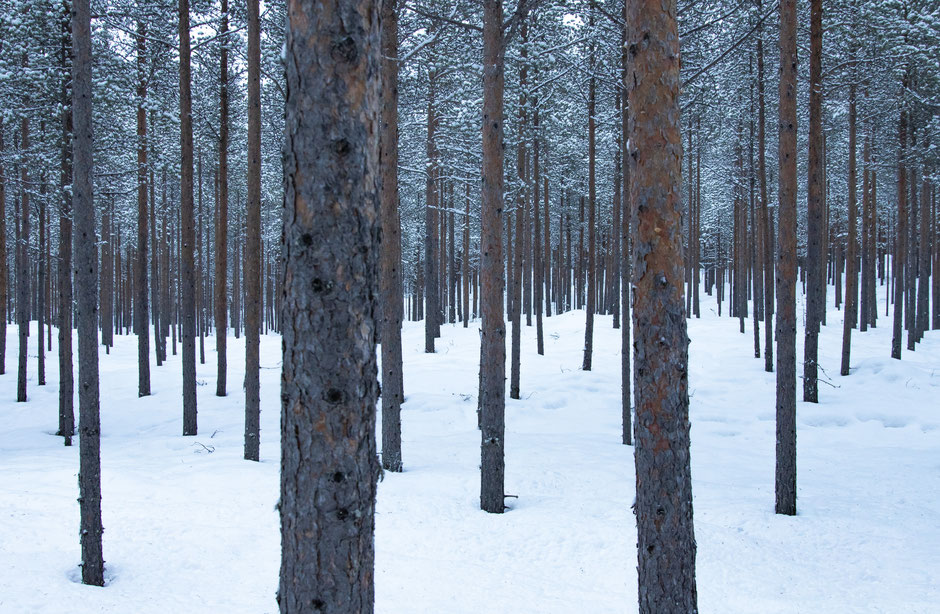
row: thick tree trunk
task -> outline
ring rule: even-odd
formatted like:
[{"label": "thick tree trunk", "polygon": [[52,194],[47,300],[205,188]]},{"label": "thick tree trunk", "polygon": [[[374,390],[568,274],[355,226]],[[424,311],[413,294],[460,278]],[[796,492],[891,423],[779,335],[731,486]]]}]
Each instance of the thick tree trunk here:
[{"label": "thick tree trunk", "polygon": [[74,57],[72,72],[72,110],[74,118],[72,195],[76,252],[74,274],[77,291],[79,415],[80,466],[79,470],[80,534],[82,557],[81,569],[83,584],[104,586],[104,565],[102,547],[99,394],[98,353],[98,266],[95,209],[93,191],[92,91],[91,67],[92,61],[89,0],[72,0],[72,30]]},{"label": "thick tree trunk", "polygon": [[695,570],[696,545],[694,540],[689,446],[688,343],[683,294],[684,278],[681,211],[681,145],[679,102],[679,46],[675,0],[661,2],[639,1],[627,25],[632,87],[629,91],[631,198],[636,236],[633,248],[635,298],[633,316],[636,335],[634,372],[636,387],[636,512],[638,539],[639,612],[644,613],[697,613]]},{"label": "thick tree trunk", "polygon": [[258,0],[248,0],[248,47],[247,51],[248,91],[248,157],[246,225],[245,292],[245,308],[246,364],[245,387],[246,393],[244,459],[258,461],[260,450],[260,364],[261,300],[262,296],[261,273],[261,105],[260,80],[260,28]]},{"label": "thick tree trunk", "polygon": [[[401,340],[402,314],[401,259],[401,230],[399,209],[398,168],[398,17],[397,0],[382,0],[382,75],[383,79],[380,144],[380,163],[382,184],[381,199],[381,222],[382,230],[380,292],[381,316],[382,385],[381,389],[382,411],[382,465],[387,471],[402,472],[401,427],[400,410],[403,396],[402,344]],[[464,297],[464,311],[466,314],[466,297]]]},{"label": "thick tree trunk", "polygon": [[778,225],[776,287],[776,328],[777,350],[775,512],[779,514],[796,515],[796,356],[795,352],[796,330],[796,199],[797,193],[796,140],[797,118],[796,107],[797,85],[796,0],[781,0],[779,45],[781,70],[779,88],[778,174],[779,178],[778,203]]},{"label": "thick tree trunk", "polygon": [[803,402],[818,402],[818,335],[826,305],[822,302],[826,281],[826,254],[823,248],[826,232],[824,194],[825,188],[822,122],[822,74],[821,69],[822,47],[822,0],[810,0],[810,62],[809,137],[807,223],[807,240],[806,319],[804,349]]},{"label": "thick tree trunk", "polygon": [[229,99],[227,34],[228,30],[228,0],[221,0],[221,19],[220,34],[222,42],[220,57],[220,106],[218,192],[216,221],[215,264],[215,294],[214,298],[217,360],[217,377],[216,396],[227,396],[227,336],[228,330],[227,297],[228,249],[228,181]]},{"label": "thick tree trunk", "polygon": [[480,400],[481,404],[481,509],[491,513],[503,513],[504,507],[505,324],[503,310],[504,283],[501,233],[503,208],[503,102],[505,43],[503,28],[502,0],[483,0],[483,122],[481,266],[481,307],[482,311]]},{"label": "thick tree trunk", "polygon": [[374,596],[374,519],[376,484],[380,468],[376,458],[375,408],[378,397],[376,354],[380,192],[379,159],[381,59],[379,6],[375,0],[337,0],[291,5],[287,35],[287,82],[285,168],[283,369],[282,374],[282,444],[280,508],[282,553],[278,600],[282,614],[314,612],[372,612]]},{"label": "thick tree trunk", "polygon": [[180,220],[181,299],[180,303],[182,330],[183,435],[197,435],[196,367],[195,362],[195,276],[194,249],[195,239],[194,216],[194,190],[193,177],[194,167],[191,98],[189,0],[180,0],[179,6],[180,18],[179,28],[180,36],[180,117],[182,162],[181,167]]}]

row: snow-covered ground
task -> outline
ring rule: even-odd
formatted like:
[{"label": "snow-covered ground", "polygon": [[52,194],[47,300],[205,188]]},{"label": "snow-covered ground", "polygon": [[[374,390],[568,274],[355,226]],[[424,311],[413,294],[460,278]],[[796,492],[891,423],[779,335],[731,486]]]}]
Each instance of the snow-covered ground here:
[{"label": "snow-covered ground", "polygon": [[[820,360],[832,386],[821,384],[819,405],[798,403],[798,516],[774,515],[774,378],[754,356],[750,319],[745,336],[737,333],[737,320],[716,317],[713,297],[703,296],[702,320],[690,320],[692,460],[699,604],[701,612],[938,612],[940,588],[940,334],[930,331],[915,353],[905,351],[901,362],[889,358],[890,326],[883,314],[876,329],[853,335],[852,376],[839,377],[842,314],[831,307],[820,340]],[[406,403],[403,407],[404,474],[387,474],[379,487],[376,538],[376,612],[469,612],[603,613],[636,611],[635,523],[630,508],[634,495],[632,448],[620,445],[620,336],[606,316],[596,320],[594,372],[582,372],[583,311],[545,319],[546,356],[535,355],[535,328],[523,329],[522,401],[507,400],[506,484],[511,510],[500,517],[479,511],[479,436],[476,426],[478,327],[443,326],[437,354],[424,354],[422,323],[406,323],[404,333]],[[280,338],[262,338],[262,463],[242,461],[244,341],[229,339],[229,397],[216,398],[214,340],[207,339],[207,364],[198,366],[199,436],[181,437],[180,356],[152,371],[154,396],[137,399],[136,340],[119,335],[110,356],[101,351],[103,513],[107,587],[93,588],[78,583],[77,447],[65,448],[56,436],[58,380],[55,345],[47,358],[47,386],[36,387],[36,330],[30,340],[29,403],[15,404],[16,335],[12,326],[8,335],[7,373],[0,383],[0,612],[111,613],[274,612],[279,562],[278,495]]]}]

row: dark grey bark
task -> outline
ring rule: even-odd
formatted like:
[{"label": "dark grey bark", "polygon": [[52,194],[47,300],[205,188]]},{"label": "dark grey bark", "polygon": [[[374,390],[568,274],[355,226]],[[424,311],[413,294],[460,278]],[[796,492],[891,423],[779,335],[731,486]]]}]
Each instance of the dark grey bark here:
[{"label": "dark grey bark", "polygon": [[[402,472],[401,430],[400,410],[403,399],[402,351],[401,338],[402,316],[401,259],[401,231],[398,204],[398,59],[397,0],[382,0],[382,100],[380,162],[382,184],[381,203],[382,236],[381,249],[381,273],[380,277],[382,376],[381,394],[382,404],[382,465],[387,471]],[[466,274],[466,240],[464,246],[464,277]],[[464,296],[464,323],[466,327],[466,296]]]},{"label": "dark grey bark", "polygon": [[[17,402],[27,402],[27,373],[29,325],[30,314],[29,303],[29,247],[30,226],[28,178],[27,163],[22,163],[20,167],[21,201],[18,253],[18,260],[16,284],[17,298],[16,302],[18,329],[18,361]],[[27,154],[29,147],[29,119],[24,116],[21,120],[20,150],[22,155]],[[27,66],[27,57],[24,53],[22,65]]]},{"label": "dark grey bark", "polygon": [[435,350],[435,339],[440,336],[440,324],[442,316],[440,305],[440,274],[439,215],[437,210],[442,200],[438,178],[438,153],[435,138],[437,119],[435,106],[436,70],[432,70],[429,75],[427,155],[428,159],[426,187],[425,232],[425,269],[424,273],[425,291],[425,352],[432,354]]},{"label": "dark grey bark", "polygon": [[[843,327],[843,340],[840,373],[843,377],[849,375],[850,369],[851,339],[852,328],[856,325],[858,309],[858,273],[856,269],[857,256],[856,251],[857,234],[856,153],[856,85],[854,79],[849,86],[849,110],[848,127],[849,131],[848,182],[848,235],[847,242],[845,304]],[[837,269],[835,275],[840,276]]]},{"label": "dark grey bark", "polygon": [[79,417],[80,466],[79,471],[80,534],[82,555],[82,583],[99,586],[104,586],[104,565],[102,547],[99,392],[98,353],[98,265],[95,211],[93,191],[92,82],[91,28],[89,0],[73,0],[71,25],[74,57],[72,69],[72,109],[74,121],[72,198],[74,215],[75,283],[77,290]]},{"label": "dark grey bark", "polygon": [[148,274],[147,264],[148,256],[148,233],[147,168],[147,127],[145,102],[147,97],[147,51],[146,44],[147,36],[146,23],[141,18],[137,22],[136,52],[137,84],[137,200],[138,209],[137,246],[135,270],[135,300],[134,311],[136,332],[138,337],[138,393],[140,397],[149,396],[151,392],[149,355],[149,309],[147,296]]},{"label": "dark grey bark", "polygon": [[779,189],[778,194],[778,225],[776,287],[776,336],[777,342],[775,512],[781,514],[796,515],[796,311],[795,303],[796,277],[796,197],[797,193],[796,140],[797,116],[796,112],[797,58],[796,27],[797,21],[796,0],[781,0],[779,46],[780,58],[778,154]]},{"label": "dark grey bark", "polygon": [[[765,332],[764,357],[765,361],[764,366],[765,372],[773,372],[773,328],[770,324],[770,319],[774,311],[773,305],[774,297],[774,263],[772,234],[770,230],[772,219],[767,195],[766,156],[766,132],[764,66],[763,35],[763,21],[758,22],[756,50],[757,56],[758,112],[758,167],[759,213],[761,218],[763,279],[764,283],[763,291]],[[761,9],[761,0],[757,0],[759,12]]]},{"label": "dark grey bark", "polygon": [[[520,399],[521,357],[521,315],[524,304],[523,289],[525,271],[524,263],[525,212],[527,205],[527,161],[526,140],[522,138],[517,145],[516,173],[520,182],[514,214],[515,224],[515,240],[508,249],[513,250],[511,289],[512,296],[510,310],[511,335],[510,366],[510,399]],[[527,127],[527,97],[526,93],[527,83],[527,48],[525,44],[527,40],[527,24],[523,22],[521,31],[523,44],[521,51],[519,115],[519,134],[525,134]]]},{"label": "dark grey bark", "polygon": [[652,614],[697,612],[695,569],[696,545],[694,535],[689,447],[688,340],[685,314],[681,203],[681,143],[679,101],[679,46],[675,0],[639,3],[628,20],[627,44],[631,55],[629,82],[629,155],[631,170],[630,186],[635,232],[633,251],[635,295],[633,313],[635,330],[636,438],[636,514],[638,537],[639,612]]},{"label": "dark grey bark", "polygon": [[482,312],[480,397],[481,457],[481,509],[491,513],[504,513],[505,353],[505,323],[503,309],[504,282],[501,229],[503,212],[503,110],[505,39],[502,27],[503,13],[501,0],[483,0],[483,81],[481,278],[481,308]]},{"label": "dark grey bark", "polygon": [[195,274],[194,251],[195,239],[194,216],[194,189],[193,180],[194,166],[191,99],[189,9],[189,0],[180,0],[179,6],[180,18],[179,26],[180,38],[180,118],[182,163],[181,169],[180,220],[181,317],[182,325],[183,429],[183,435],[197,435],[196,367],[195,362]]},{"label": "dark grey bark", "polygon": [[260,365],[261,300],[262,296],[261,275],[261,107],[260,80],[260,25],[258,0],[248,0],[248,47],[247,51],[248,91],[248,158],[246,224],[245,291],[245,316],[246,362],[245,389],[246,398],[244,456],[246,460],[258,461],[260,450]]},{"label": "dark grey bark", "polygon": [[[596,98],[596,81],[595,77],[596,55],[595,43],[592,37],[590,48],[590,70],[588,108],[588,139],[589,159],[588,232],[587,289],[585,338],[582,369],[589,372],[592,368],[594,315],[596,296],[595,292],[596,274],[595,252],[596,248],[595,227],[596,203],[596,122],[595,118]],[[592,0],[589,20],[593,38],[594,17],[594,0]]]},{"label": "dark grey bark", "polygon": [[[4,150],[3,134],[4,130],[2,115],[0,118],[0,376],[6,373],[6,345],[8,315],[7,308],[9,297],[9,281],[6,234],[7,230],[6,183],[6,176],[2,161]],[[0,42],[0,51],[2,51],[2,42]]]},{"label": "dark grey bark", "polygon": [[[897,219],[895,231],[895,243],[891,269],[894,277],[894,308],[891,358],[901,359],[901,343],[903,332],[903,312],[905,296],[904,289],[907,224],[907,180],[906,161],[907,127],[908,118],[906,109],[902,107],[899,123],[899,142],[897,192]],[[903,86],[907,87],[907,78],[905,77]]]},{"label": "dark grey bark", "polygon": [[825,187],[822,121],[822,75],[821,68],[822,46],[822,0],[810,0],[810,63],[808,193],[807,209],[806,300],[806,320],[804,345],[803,400],[807,402],[818,402],[818,337],[826,306],[823,300],[826,281],[825,253],[823,246],[826,232],[824,194]]},{"label": "dark grey bark", "polygon": [[227,340],[228,326],[227,303],[228,243],[228,183],[229,99],[227,34],[228,30],[228,0],[221,0],[221,18],[220,35],[223,42],[220,55],[220,107],[218,189],[215,252],[215,316],[217,363],[217,379],[216,396],[227,396]]},{"label": "dark grey bark", "polygon": [[[45,354],[44,333],[46,310],[46,268],[45,253],[47,245],[46,238],[46,217],[47,213],[46,200],[46,181],[44,170],[40,175],[38,222],[38,252],[37,257],[38,263],[36,296],[37,340],[37,385],[42,386],[46,385],[45,376]],[[42,122],[40,132],[44,133],[44,122]]]},{"label": "dark grey bark", "polygon": [[[533,297],[536,325],[537,351],[538,355],[544,355],[544,335],[542,313],[542,304],[544,287],[543,280],[544,267],[542,260],[542,249],[540,199],[540,181],[539,148],[540,150],[538,98],[532,103],[535,108],[533,123],[535,135],[532,140],[533,162],[533,231],[532,264],[534,282]],[[547,216],[547,205],[545,212]]]},{"label": "dark grey bark", "polygon": [[380,197],[379,159],[381,60],[378,0],[339,0],[332,2],[294,4],[290,10],[287,35],[287,80],[283,254],[283,325],[281,502],[280,506],[282,553],[278,600],[282,614],[316,612],[372,612],[374,595],[374,518],[376,483],[380,468],[376,457],[375,410],[378,394],[376,355],[376,308]]},{"label": "dark grey bark", "polygon": [[631,357],[632,349],[631,338],[632,324],[631,309],[632,245],[631,229],[633,212],[631,193],[631,181],[630,164],[627,155],[627,143],[629,139],[629,94],[630,72],[629,67],[630,55],[626,42],[629,3],[623,2],[622,17],[625,25],[621,39],[621,53],[620,64],[622,96],[620,102],[620,145],[624,153],[622,160],[622,217],[619,229],[621,249],[620,274],[620,301],[622,308],[621,347],[621,370],[622,444],[633,445],[633,429],[632,412],[633,402]]}]

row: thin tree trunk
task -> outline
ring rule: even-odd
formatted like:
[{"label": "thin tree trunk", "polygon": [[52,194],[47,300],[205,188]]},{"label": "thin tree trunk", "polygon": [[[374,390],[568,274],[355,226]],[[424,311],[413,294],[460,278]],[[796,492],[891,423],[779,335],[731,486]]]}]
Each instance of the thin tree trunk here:
[{"label": "thin tree trunk", "polygon": [[[906,109],[902,106],[899,123],[899,135],[897,217],[895,232],[895,243],[891,269],[894,277],[894,310],[891,357],[897,359],[901,359],[901,341],[903,333],[903,312],[905,295],[904,290],[907,224],[907,178],[906,161],[907,125],[908,119]],[[907,88],[907,75],[904,79],[904,87]]]},{"label": "thin tree trunk", "polygon": [[[381,205],[381,223],[382,227],[380,293],[381,314],[382,414],[382,465],[387,471],[399,472],[403,470],[401,443],[401,429],[400,408],[403,401],[402,348],[401,335],[402,320],[401,253],[401,235],[398,180],[398,22],[397,0],[382,0],[382,29],[381,34],[383,79],[380,144],[380,165],[382,176]],[[464,297],[464,310],[466,318],[466,297]],[[465,231],[465,253],[467,240]]]},{"label": "thin tree trunk", "polygon": [[189,0],[180,0],[179,8],[180,14],[180,117],[182,162],[181,170],[180,222],[181,291],[182,349],[183,407],[183,435],[197,435],[196,367],[195,362],[195,279],[194,246],[195,242],[193,173],[194,169],[191,100]]},{"label": "thin tree trunk", "polygon": [[[29,245],[30,227],[28,178],[27,163],[20,164],[21,197],[20,228],[18,244],[19,263],[16,282],[17,298],[16,303],[19,328],[17,398],[18,402],[27,402],[27,371],[30,310],[29,275]],[[25,116],[21,119],[20,156],[28,156],[29,142],[29,119]],[[27,66],[27,55],[23,55],[23,67]]]},{"label": "thin tree trunk", "polygon": [[502,0],[483,0],[483,106],[481,272],[481,306],[482,310],[481,347],[481,509],[491,513],[503,513],[504,506],[505,323],[503,313],[504,286],[501,230],[503,206],[503,104],[505,41],[503,30]]},{"label": "thin tree trunk", "polygon": [[[843,341],[840,374],[844,376],[849,375],[850,369],[851,337],[852,328],[857,321],[858,277],[856,266],[857,217],[856,170],[856,85],[854,79],[849,86],[849,107],[848,128],[849,132],[848,173],[848,239],[846,263],[846,274],[845,305],[843,327]],[[840,277],[838,269],[835,274]]]},{"label": "thin tree trunk", "polygon": [[824,203],[825,177],[822,125],[822,74],[821,69],[822,47],[822,0],[810,0],[810,57],[809,140],[807,226],[807,264],[806,319],[804,349],[803,402],[818,402],[818,334],[826,306],[823,300],[826,282],[825,267],[824,235],[826,231]]},{"label": "thin tree trunk", "polygon": [[[0,376],[6,373],[6,344],[8,317],[7,309],[9,298],[9,278],[6,233],[7,235],[6,179],[5,172],[3,165],[4,145],[3,135],[4,130],[2,113],[0,116]],[[2,42],[0,42],[0,51],[2,51]],[[67,108],[69,104],[62,105]]]},{"label": "thin tree trunk", "polygon": [[470,286],[470,252],[471,248],[470,241],[470,184],[466,183],[466,207],[464,219],[462,247],[463,251],[462,266],[462,305],[463,327],[468,329],[470,318],[469,310],[470,306],[469,300]]},{"label": "thin tree trunk", "polygon": [[248,0],[248,40],[247,59],[248,81],[248,157],[246,227],[245,290],[246,303],[245,308],[246,364],[245,387],[246,393],[244,459],[258,461],[260,450],[260,344],[262,296],[261,273],[261,105],[260,80],[260,25],[258,0]]},{"label": "thin tree trunk", "polygon": [[73,0],[71,25],[74,55],[72,71],[72,110],[74,117],[72,198],[73,202],[76,255],[74,272],[77,291],[77,305],[79,368],[79,426],[80,466],[79,470],[80,536],[82,555],[82,580],[84,584],[104,586],[104,564],[102,550],[99,389],[97,333],[98,281],[98,266],[93,178],[91,43],[90,9],[88,0]]},{"label": "thin tree trunk", "polygon": [[[544,355],[543,309],[542,304],[544,287],[543,280],[544,267],[542,260],[542,249],[540,199],[540,190],[539,143],[539,119],[538,100],[533,101],[534,113],[534,136],[532,140],[533,160],[533,237],[532,266],[534,277],[533,299],[536,323],[537,351],[538,355]],[[545,212],[547,216],[547,206]]]},{"label": "thin tree trunk", "polygon": [[596,81],[595,77],[596,63],[596,52],[594,40],[594,0],[590,2],[589,23],[591,40],[589,54],[590,72],[588,106],[588,132],[589,170],[588,187],[589,191],[588,204],[588,252],[587,275],[587,295],[585,337],[582,370],[590,371],[592,367],[594,315],[595,309],[596,253],[595,221],[596,209],[596,123],[595,117],[596,103]]},{"label": "thin tree trunk", "polygon": [[636,387],[636,515],[638,539],[639,612],[643,613],[697,613],[691,474],[689,452],[688,340],[683,291],[684,279],[681,227],[681,144],[679,102],[679,46],[675,0],[639,3],[628,23],[632,87],[629,92],[630,118],[631,202],[635,205],[636,237],[633,252],[636,274],[634,311],[636,360],[634,367]]},{"label": "thin tree trunk", "polygon": [[776,296],[776,339],[777,347],[775,509],[777,514],[796,515],[796,387],[795,355],[796,327],[796,198],[797,194],[796,139],[797,119],[796,107],[797,85],[796,0],[781,0],[779,45],[781,73],[779,87],[778,175],[779,179]]},{"label": "thin tree trunk", "polygon": [[[512,300],[510,309],[511,337],[510,398],[520,400],[521,342],[521,314],[523,307],[524,254],[525,232],[525,213],[527,198],[526,151],[526,140],[522,135],[517,145],[517,174],[520,184],[514,216],[515,220],[515,234],[512,282]],[[527,46],[527,23],[521,23],[522,40],[520,76],[519,125],[519,134],[524,135],[527,131],[527,117],[526,113],[527,97]]]},{"label": "thin tree trunk", "polygon": [[425,226],[425,279],[425,353],[435,353],[435,340],[440,334],[439,329],[441,312],[440,308],[438,258],[439,247],[438,208],[442,200],[438,184],[438,156],[435,138],[437,120],[435,107],[436,71],[432,70],[429,76],[427,152],[428,161],[426,187]]},{"label": "thin tree trunk", "polygon": [[227,344],[228,322],[227,309],[228,235],[228,179],[229,99],[227,34],[228,30],[228,0],[221,0],[221,19],[220,34],[222,42],[220,57],[220,110],[218,188],[215,254],[215,294],[214,298],[217,360],[217,377],[216,396],[227,396]]},{"label": "thin tree trunk", "polygon": [[631,306],[632,266],[632,229],[634,211],[631,193],[631,166],[628,155],[628,146],[630,134],[629,111],[628,107],[631,73],[629,65],[631,55],[626,43],[630,4],[624,1],[622,11],[622,17],[625,25],[621,34],[620,81],[622,92],[619,109],[620,117],[620,145],[624,154],[622,158],[622,217],[620,226],[615,231],[620,233],[621,252],[620,257],[620,302],[622,306],[621,345],[621,394],[622,416],[622,444],[633,445],[633,429],[632,412],[633,402],[631,356],[632,351],[631,334],[632,329]]}]

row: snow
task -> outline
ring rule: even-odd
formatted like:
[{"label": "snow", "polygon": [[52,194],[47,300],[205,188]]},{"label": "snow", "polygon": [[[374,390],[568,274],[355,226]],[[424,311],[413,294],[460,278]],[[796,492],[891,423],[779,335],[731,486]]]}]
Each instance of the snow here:
[{"label": "snow", "polygon": [[[774,378],[753,355],[751,319],[743,336],[735,319],[716,316],[713,298],[703,294],[701,320],[690,319],[692,462],[699,604],[701,612],[935,612],[940,594],[940,338],[934,331],[900,362],[890,359],[890,321],[882,316],[876,329],[853,335],[852,376],[838,376],[843,317],[831,306],[820,340],[820,361],[832,386],[821,384],[819,405],[798,403],[798,516],[774,515]],[[506,485],[511,510],[499,517],[479,511],[479,434],[476,430],[478,327],[443,326],[437,354],[424,354],[422,323],[404,324],[406,402],[403,408],[403,474],[387,474],[379,486],[376,538],[376,611],[472,613],[502,611],[551,613],[636,611],[633,449],[620,444],[620,332],[611,330],[610,316],[596,318],[594,372],[581,372],[584,312],[545,319],[545,356],[535,355],[535,328],[523,328],[522,401],[507,400]],[[180,355],[152,371],[154,396],[137,398],[136,339],[119,335],[110,356],[101,351],[103,516],[107,587],[87,587],[78,583],[77,447],[65,448],[57,436],[57,350],[47,354],[47,386],[36,387],[36,330],[30,340],[29,403],[15,404],[16,328],[8,328],[7,371],[0,382],[0,612],[155,613],[187,611],[274,612],[279,560],[278,498],[280,337],[262,337],[262,462],[242,461],[244,342],[229,337],[229,397],[216,398],[214,339],[206,339],[207,364],[198,366],[199,436],[181,437]]]}]

